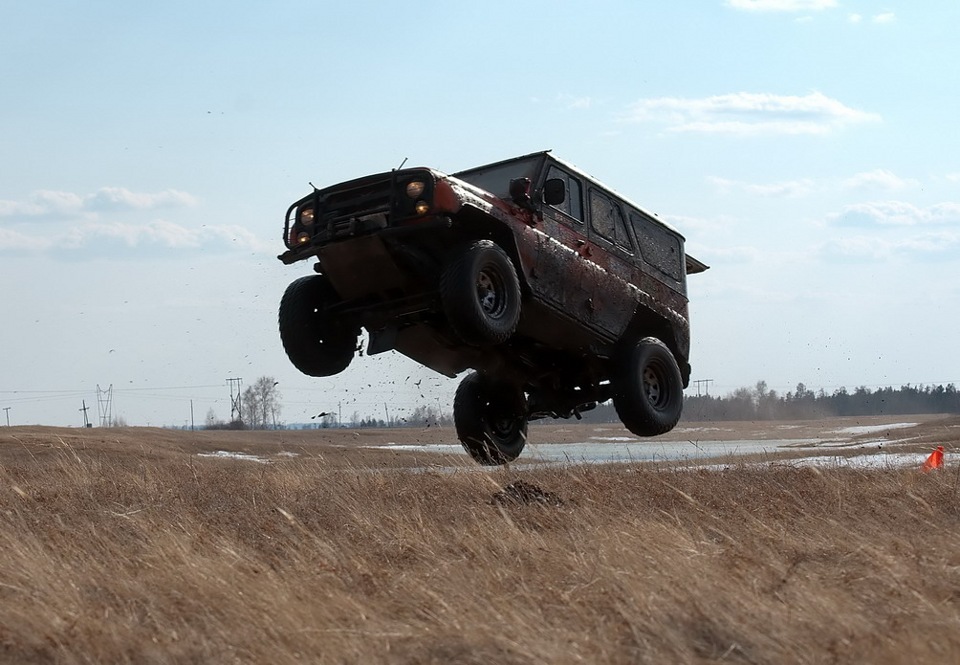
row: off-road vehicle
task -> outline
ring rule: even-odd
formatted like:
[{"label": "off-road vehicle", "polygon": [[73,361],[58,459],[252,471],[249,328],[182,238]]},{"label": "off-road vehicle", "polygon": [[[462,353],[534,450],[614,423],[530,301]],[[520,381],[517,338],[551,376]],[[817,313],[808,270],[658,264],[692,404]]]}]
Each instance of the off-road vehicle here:
[{"label": "off-road vehicle", "polygon": [[528,420],[575,416],[611,398],[622,423],[639,437],[665,433],[677,424],[690,374],[686,276],[708,268],[684,252],[684,239],[678,232],[547,150],[447,175],[431,168],[402,168],[317,189],[289,206],[282,234],[287,250],[279,257],[286,265],[315,258],[314,274],[296,280],[284,291],[279,310],[280,337],[288,357],[301,372],[313,376],[332,376],[344,370],[356,355],[361,328],[368,332],[368,355],[394,349],[423,365],[451,378],[471,368],[455,392],[454,417],[458,437],[469,454],[481,464],[502,464],[518,457],[526,441]]}]

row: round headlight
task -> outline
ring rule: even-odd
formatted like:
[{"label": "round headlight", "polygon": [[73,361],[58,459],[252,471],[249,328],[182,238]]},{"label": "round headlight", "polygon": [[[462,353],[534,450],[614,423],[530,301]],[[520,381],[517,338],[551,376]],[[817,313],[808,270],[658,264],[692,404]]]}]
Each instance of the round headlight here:
[{"label": "round headlight", "polygon": [[408,183],[405,190],[408,197],[412,199],[417,199],[424,191],[426,184],[422,181],[415,180]]},{"label": "round headlight", "polygon": [[420,200],[416,203],[414,208],[416,213],[420,215],[423,215],[429,212],[430,208],[429,204],[425,201]]},{"label": "round headlight", "polygon": [[297,243],[302,244],[307,242],[311,239],[310,238],[309,234],[305,232],[302,232],[298,234],[297,239]]},{"label": "round headlight", "polygon": [[311,226],[314,222],[314,210],[311,208],[305,208],[300,211],[299,220],[301,225],[306,226]]}]

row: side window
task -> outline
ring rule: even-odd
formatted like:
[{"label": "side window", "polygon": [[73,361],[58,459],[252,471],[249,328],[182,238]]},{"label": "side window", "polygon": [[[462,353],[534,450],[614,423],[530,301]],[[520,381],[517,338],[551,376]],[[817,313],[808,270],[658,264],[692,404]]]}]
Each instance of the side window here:
[{"label": "side window", "polygon": [[678,281],[682,280],[685,268],[683,254],[679,238],[660,225],[644,217],[631,212],[630,217],[631,224],[640,247],[640,251],[645,261],[666,275]]},{"label": "side window", "polygon": [[626,228],[621,208],[617,202],[605,194],[591,187],[590,192],[590,202],[591,224],[593,230],[612,243],[628,251],[632,250],[631,243]]},{"label": "side window", "polygon": [[551,166],[548,171],[547,175],[547,179],[559,179],[564,181],[566,194],[564,202],[558,205],[552,207],[562,212],[579,223],[582,223],[583,219],[582,186],[580,180],[555,166]]}]

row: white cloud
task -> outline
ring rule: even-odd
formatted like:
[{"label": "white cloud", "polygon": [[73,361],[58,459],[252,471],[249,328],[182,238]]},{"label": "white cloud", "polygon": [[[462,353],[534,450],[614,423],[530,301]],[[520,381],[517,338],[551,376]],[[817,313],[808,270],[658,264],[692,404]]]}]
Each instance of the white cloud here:
[{"label": "white cloud", "polygon": [[875,23],[890,23],[894,22],[895,18],[894,12],[884,12],[873,17],[872,20]]},{"label": "white cloud", "polygon": [[29,234],[0,228],[0,252],[26,254],[57,252],[79,259],[91,256],[109,256],[117,258],[128,258],[132,255],[178,254],[187,251],[206,251],[218,253],[226,251],[268,251],[272,248],[246,229],[234,226],[213,225],[193,228],[162,220],[157,220],[144,224],[91,222],[74,225],[60,234],[41,233]]},{"label": "white cloud", "polygon": [[23,233],[8,229],[0,228],[0,252],[7,251],[20,252],[33,250],[37,248],[38,239],[32,237]]},{"label": "white cloud", "polygon": [[815,189],[815,182],[810,179],[803,179],[762,184],[758,184],[726,179],[714,176],[710,176],[706,179],[712,184],[723,194],[735,190],[756,196],[779,198],[794,198],[807,195]]},{"label": "white cloud", "polygon": [[155,193],[136,193],[124,188],[114,187],[104,187],[84,199],[85,208],[92,210],[154,209],[159,208],[182,207],[191,207],[197,204],[196,198],[187,193],[176,190],[170,189]]},{"label": "white cloud", "polygon": [[580,96],[580,97],[564,93],[559,95],[558,94],[558,99],[563,106],[568,109],[583,110],[591,108],[593,101],[589,96]]},{"label": "white cloud", "polygon": [[877,188],[895,191],[919,186],[919,181],[912,179],[907,179],[901,178],[889,170],[883,169],[876,169],[872,171],[859,173],[843,181],[843,186],[848,189],[858,189]]},{"label": "white cloud", "polygon": [[960,182],[960,172],[956,172],[958,173],[952,173],[946,174],[945,178],[949,181],[954,182]]},{"label": "white cloud", "polygon": [[861,14],[853,13],[848,16],[848,22],[855,24],[861,23],[863,18]]},{"label": "white cloud", "polygon": [[764,12],[784,12],[817,11],[838,7],[837,0],[726,0],[725,5],[730,8],[749,11]]},{"label": "white cloud", "polygon": [[953,257],[960,248],[960,233],[945,231],[942,232],[918,234],[899,238],[878,237],[874,235],[863,235],[833,240],[828,244],[821,245],[822,254],[849,258],[876,260],[885,260],[900,256],[921,254],[931,256]]},{"label": "white cloud", "polygon": [[[780,198],[795,198],[809,195],[819,190],[872,190],[899,191],[921,187],[917,179],[903,178],[886,169],[876,169],[871,171],[859,173],[840,181],[819,181],[809,178],[804,178],[766,183],[754,183],[715,176],[707,176],[706,181],[715,188],[718,193],[725,195],[734,192],[763,197]],[[885,202],[881,204],[861,204],[875,208],[882,205],[889,209],[898,202]],[[960,182],[960,173],[946,175],[945,179]],[[948,209],[952,204],[940,204]]]},{"label": "white cloud", "polygon": [[819,92],[813,92],[803,96],[777,95],[769,93],[751,93],[741,92],[696,99],[669,97],[643,99],[630,106],[623,119],[630,122],[653,122],[667,125],[667,131],[680,132],[724,133],[746,135],[775,134],[825,134],[844,126],[879,121],[880,115],[851,108]]},{"label": "white cloud", "polygon": [[145,210],[163,208],[188,207],[196,205],[198,200],[193,196],[181,191],[170,189],[155,193],[139,193],[118,187],[104,187],[91,194],[81,195],[77,193],[46,190],[35,191],[26,201],[0,200],[0,217],[88,216],[94,217],[97,212],[124,210]]},{"label": "white cloud", "polygon": [[684,236],[689,240],[695,235],[699,236],[714,235],[718,234],[723,237],[728,237],[731,231],[741,225],[741,221],[731,216],[721,214],[715,217],[696,217],[680,215],[663,214],[661,219],[675,228],[682,229]]},{"label": "white cloud", "polygon": [[704,248],[704,252],[703,256],[709,256],[709,264],[728,266],[734,264],[749,264],[761,262],[765,257],[765,253],[760,248],[753,246],[740,245],[738,246],[722,247],[712,246],[708,248]]},{"label": "white cloud", "polygon": [[40,190],[33,193],[27,201],[20,201],[0,200],[0,217],[59,215],[76,215],[82,213],[83,203],[83,197],[72,193]]},{"label": "white cloud", "polygon": [[839,212],[828,215],[827,222],[839,226],[868,227],[911,227],[931,225],[955,225],[960,227],[960,203],[947,202],[925,207],[919,207],[907,202],[891,200],[857,204],[846,206]]},{"label": "white cloud", "polygon": [[117,241],[128,247],[156,247],[168,249],[218,249],[232,246],[242,249],[256,248],[261,244],[252,233],[240,227],[213,225],[200,228],[190,228],[167,221],[159,220],[146,224],[95,224],[79,227],[73,239],[78,247],[91,246],[103,241]]}]

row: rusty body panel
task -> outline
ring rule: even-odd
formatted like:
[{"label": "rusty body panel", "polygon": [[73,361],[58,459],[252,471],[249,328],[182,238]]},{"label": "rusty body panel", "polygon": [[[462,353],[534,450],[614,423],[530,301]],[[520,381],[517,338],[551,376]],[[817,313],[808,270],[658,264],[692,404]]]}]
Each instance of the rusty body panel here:
[{"label": "rusty body panel", "polygon": [[[705,270],[707,266],[684,254],[682,235],[582,172],[544,151],[452,175],[426,168],[405,169],[360,178],[311,193],[288,208],[283,237],[288,250],[278,258],[289,264],[316,257],[315,271],[327,277],[340,299],[329,307],[331,315],[368,330],[371,354],[394,349],[449,377],[469,368],[498,373],[547,405],[545,411],[554,415],[574,413],[585,403],[608,399],[611,363],[619,344],[650,335],[662,341],[677,360],[685,387],[688,381],[690,340],[685,274]],[[506,253],[514,267],[523,296],[517,329],[507,341],[484,349],[464,342],[448,322],[437,286],[446,267],[461,249],[478,240],[491,241]],[[567,178],[564,203],[559,207],[544,203],[543,194],[556,172]],[[599,222],[598,200],[616,213],[616,238]]]},{"label": "rusty body panel", "polygon": [[555,306],[560,310],[592,327],[611,344],[620,338],[640,306],[658,314],[688,332],[677,337],[685,342],[678,350],[685,359],[690,351],[687,317],[687,300],[684,294],[670,288],[644,268],[596,246],[586,235],[559,221],[548,213],[538,215],[485,193],[451,183],[453,191],[465,205],[473,206],[511,228],[518,248],[519,267],[533,295]]}]

